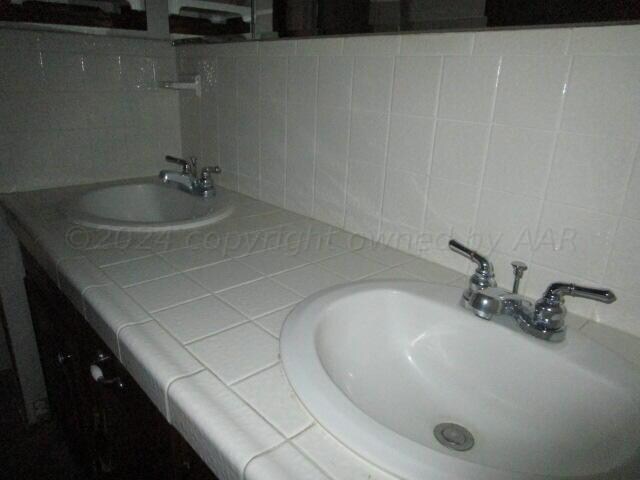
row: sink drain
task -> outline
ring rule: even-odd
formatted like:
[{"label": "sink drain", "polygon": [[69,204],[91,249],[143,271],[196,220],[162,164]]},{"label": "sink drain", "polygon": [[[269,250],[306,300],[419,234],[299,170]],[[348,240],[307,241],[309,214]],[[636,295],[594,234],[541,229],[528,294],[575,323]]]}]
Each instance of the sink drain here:
[{"label": "sink drain", "polygon": [[434,429],[434,435],[439,442],[446,447],[458,451],[468,451],[473,447],[475,442],[472,434],[467,429],[460,425],[452,423],[440,423]]}]

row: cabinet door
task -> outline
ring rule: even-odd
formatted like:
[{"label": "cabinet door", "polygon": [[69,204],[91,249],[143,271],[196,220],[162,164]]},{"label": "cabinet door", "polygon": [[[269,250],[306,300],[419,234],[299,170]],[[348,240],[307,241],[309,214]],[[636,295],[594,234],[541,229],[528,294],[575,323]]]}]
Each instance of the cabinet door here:
[{"label": "cabinet door", "polygon": [[62,428],[66,442],[75,461],[83,473],[83,478],[95,478],[92,427],[93,412],[78,379],[81,357],[80,352],[76,347],[68,330],[66,319],[60,309],[52,303],[49,293],[36,281],[26,278],[25,283],[47,390],[51,412]]}]

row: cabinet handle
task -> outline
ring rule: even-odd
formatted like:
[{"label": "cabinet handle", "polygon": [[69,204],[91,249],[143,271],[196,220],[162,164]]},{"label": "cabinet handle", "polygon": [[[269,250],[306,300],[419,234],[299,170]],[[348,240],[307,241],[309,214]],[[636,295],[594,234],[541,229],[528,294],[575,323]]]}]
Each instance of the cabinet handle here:
[{"label": "cabinet handle", "polygon": [[94,381],[102,385],[107,386],[114,386],[119,389],[123,389],[124,385],[120,377],[115,377],[111,379],[107,379],[104,375],[102,369],[98,365],[92,364],[90,367],[90,373]]}]

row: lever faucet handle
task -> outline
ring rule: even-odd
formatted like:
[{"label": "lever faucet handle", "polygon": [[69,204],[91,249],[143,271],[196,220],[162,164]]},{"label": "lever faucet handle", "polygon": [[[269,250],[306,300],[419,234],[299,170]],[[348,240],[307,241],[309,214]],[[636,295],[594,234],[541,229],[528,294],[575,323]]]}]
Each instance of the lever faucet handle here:
[{"label": "lever faucet handle", "polygon": [[518,261],[512,261],[511,264],[513,269],[514,277],[514,281],[512,291],[513,294],[518,294],[520,283],[525,271],[529,268],[527,266],[524,262]]},{"label": "lever faucet handle", "polygon": [[197,157],[192,156],[187,160],[169,155],[165,155],[165,159],[167,162],[174,163],[182,167],[182,173],[187,174],[191,173],[195,171],[197,167]]},{"label": "lever faucet handle", "polygon": [[615,295],[611,290],[594,288],[575,285],[576,284],[561,283],[552,283],[546,290],[541,300],[543,300],[549,304],[557,304],[562,302],[565,295],[593,300],[608,304],[613,303],[617,299]]},{"label": "lever faucet handle", "polygon": [[449,242],[449,246],[451,250],[474,262],[477,266],[476,273],[489,277],[493,277],[493,266],[489,260],[475,251],[469,248],[455,240],[451,239]]}]

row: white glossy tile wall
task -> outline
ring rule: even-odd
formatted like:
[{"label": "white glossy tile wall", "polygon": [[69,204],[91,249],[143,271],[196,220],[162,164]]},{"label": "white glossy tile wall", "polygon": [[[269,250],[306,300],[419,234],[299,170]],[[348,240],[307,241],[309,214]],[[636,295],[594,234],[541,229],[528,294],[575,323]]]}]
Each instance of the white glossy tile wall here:
[{"label": "white glossy tile wall", "polygon": [[[568,299],[569,309],[640,335],[640,323],[629,322],[629,311],[640,302],[640,286],[636,280],[640,261],[638,250],[624,246],[640,242],[640,232],[634,226],[640,218],[640,25],[624,26],[341,38],[178,48],[179,64],[197,72],[213,68],[213,84],[197,110],[183,116],[183,129],[202,132],[197,141],[184,143],[188,153],[207,155],[204,145],[212,145],[211,161],[218,159],[225,169],[222,183],[268,201],[412,252],[459,270],[468,269],[468,263],[449,252],[445,242],[451,235],[493,254],[503,282],[510,282],[508,261],[515,258],[531,263],[523,288],[536,297],[547,280],[564,280],[615,287],[619,297],[616,308],[598,308],[591,302]],[[259,119],[259,146],[251,159],[239,156],[243,128],[250,128]],[[241,79],[248,60],[260,67],[255,79]],[[237,107],[246,98],[253,99],[260,97],[250,108]],[[257,92],[246,92],[249,83]]]},{"label": "white glossy tile wall", "polygon": [[0,29],[0,138],[2,173],[0,177],[0,192],[10,192],[155,174],[163,166],[163,154],[181,154],[179,100],[176,92],[152,88],[156,80],[171,80],[176,78],[175,51],[168,42],[71,34]]}]

